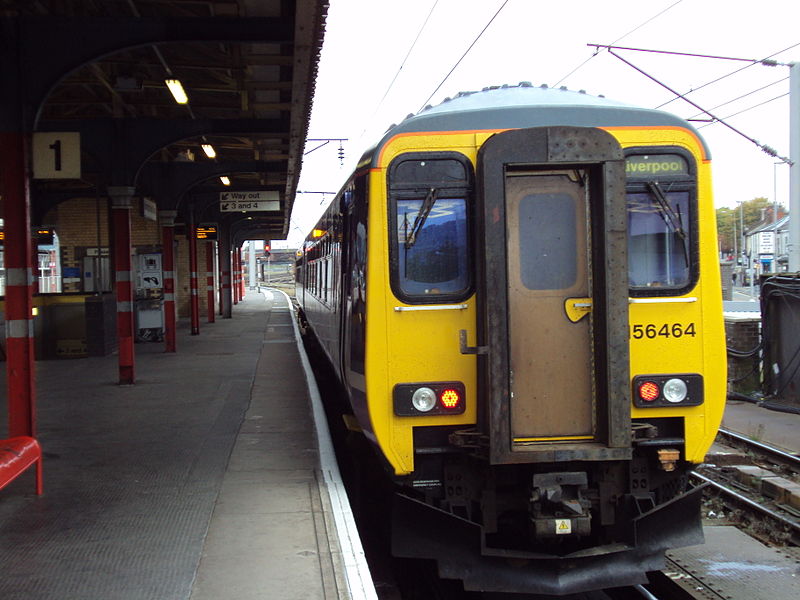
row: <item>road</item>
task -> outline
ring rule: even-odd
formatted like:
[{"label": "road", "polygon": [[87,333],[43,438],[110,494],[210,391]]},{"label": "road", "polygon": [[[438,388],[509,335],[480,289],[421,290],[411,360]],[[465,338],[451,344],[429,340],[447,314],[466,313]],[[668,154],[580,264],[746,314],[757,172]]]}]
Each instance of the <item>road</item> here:
[{"label": "road", "polygon": [[758,302],[760,297],[759,294],[759,287],[754,287],[734,286],[732,293],[732,301],[754,301]]}]

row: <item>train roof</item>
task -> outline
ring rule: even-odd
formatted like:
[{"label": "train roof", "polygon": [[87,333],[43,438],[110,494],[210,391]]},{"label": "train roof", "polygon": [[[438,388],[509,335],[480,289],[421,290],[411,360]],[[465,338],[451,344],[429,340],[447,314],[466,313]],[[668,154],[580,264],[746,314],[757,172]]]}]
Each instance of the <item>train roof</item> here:
[{"label": "train roof", "polygon": [[415,115],[409,115],[402,123],[390,127],[379,143],[365,154],[361,164],[369,160],[373,167],[380,148],[396,135],[416,132],[496,130],[564,125],[596,127],[631,126],[669,126],[685,128],[693,132],[702,142],[706,156],[710,157],[709,150],[702,138],[690,124],[673,114],[658,110],[641,108],[605,98],[559,88],[537,87],[525,82],[515,86],[508,85],[486,88],[479,92],[462,92],[434,107],[427,107]]}]

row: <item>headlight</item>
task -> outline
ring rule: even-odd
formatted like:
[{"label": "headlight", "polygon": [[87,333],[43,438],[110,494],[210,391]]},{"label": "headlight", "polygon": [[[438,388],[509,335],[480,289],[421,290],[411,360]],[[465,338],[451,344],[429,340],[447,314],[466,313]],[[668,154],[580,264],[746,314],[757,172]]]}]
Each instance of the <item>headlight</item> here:
[{"label": "headlight", "polygon": [[666,401],[673,403],[679,403],[685,400],[687,396],[688,390],[686,382],[678,378],[672,378],[665,383],[663,389],[663,394]]},{"label": "headlight", "polygon": [[429,412],[436,404],[436,395],[433,390],[427,387],[420,387],[412,394],[412,404],[415,409],[421,412]]}]

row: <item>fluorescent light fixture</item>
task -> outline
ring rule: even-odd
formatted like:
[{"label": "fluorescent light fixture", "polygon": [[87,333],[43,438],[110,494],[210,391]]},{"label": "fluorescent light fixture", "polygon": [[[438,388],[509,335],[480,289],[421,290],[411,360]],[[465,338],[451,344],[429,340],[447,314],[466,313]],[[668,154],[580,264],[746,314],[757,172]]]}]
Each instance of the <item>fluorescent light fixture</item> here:
[{"label": "fluorescent light fixture", "polygon": [[231,183],[229,177],[225,176],[221,176],[220,179],[220,181],[224,184],[222,185],[229,186]]},{"label": "fluorescent light fixture", "polygon": [[173,96],[175,100],[178,104],[188,104],[188,97],[179,79],[166,79],[165,83],[169,89]]},{"label": "fluorescent light fixture", "polygon": [[205,153],[208,158],[212,159],[216,157],[216,152],[214,148],[211,144],[205,143],[201,144],[201,148]]}]

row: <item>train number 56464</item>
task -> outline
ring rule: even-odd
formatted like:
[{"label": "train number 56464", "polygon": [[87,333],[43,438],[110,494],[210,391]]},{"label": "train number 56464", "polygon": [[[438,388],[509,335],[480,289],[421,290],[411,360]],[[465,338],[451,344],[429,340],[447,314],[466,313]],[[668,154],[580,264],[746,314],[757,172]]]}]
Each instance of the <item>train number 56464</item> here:
[{"label": "train number 56464", "polygon": [[679,338],[685,336],[695,337],[696,333],[695,322],[690,322],[686,324],[678,323],[652,324],[634,324],[631,329],[630,336],[634,339],[654,339],[658,337],[671,338],[669,337]]}]

